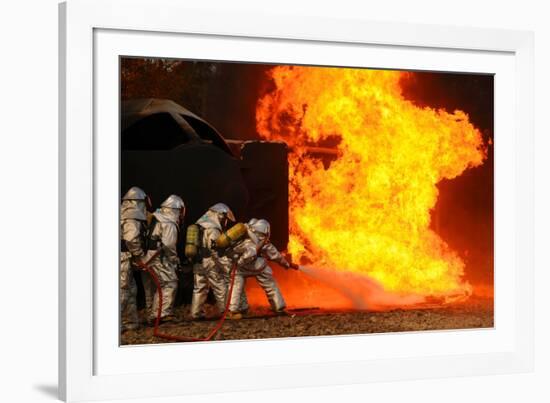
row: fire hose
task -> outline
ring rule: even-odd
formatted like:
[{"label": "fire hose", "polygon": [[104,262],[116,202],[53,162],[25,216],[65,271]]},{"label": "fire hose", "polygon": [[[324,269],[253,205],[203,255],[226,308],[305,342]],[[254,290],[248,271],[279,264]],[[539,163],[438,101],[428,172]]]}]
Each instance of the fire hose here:
[{"label": "fire hose", "polygon": [[168,334],[160,331],[159,328],[161,318],[163,302],[163,296],[160,281],[157,275],[149,265],[151,261],[159,255],[160,251],[158,251],[145,262],[138,262],[137,265],[151,276],[155,284],[158,296],[158,307],[153,330],[153,336],[172,341],[192,342],[209,341],[214,337],[221,328],[229,311],[229,306],[232,294],[235,276],[236,274],[236,266],[233,267],[230,274],[230,280],[229,291],[226,300],[224,311],[215,327],[203,338],[198,338],[174,335]]}]

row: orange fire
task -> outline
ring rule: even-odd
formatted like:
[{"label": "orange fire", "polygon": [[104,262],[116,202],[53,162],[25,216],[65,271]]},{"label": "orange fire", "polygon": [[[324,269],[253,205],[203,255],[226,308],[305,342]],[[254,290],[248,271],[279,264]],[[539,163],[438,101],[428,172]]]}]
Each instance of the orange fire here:
[{"label": "orange fire", "polygon": [[[418,106],[402,96],[401,81],[414,73],[362,69],[286,66],[277,66],[268,71],[274,85],[258,102],[256,112],[257,130],[262,137],[269,140],[281,140],[289,144],[290,206],[290,234],[289,251],[295,260],[326,270],[362,273],[375,280],[388,292],[435,297],[450,300],[471,295],[471,286],[463,277],[465,263],[430,227],[431,214],[438,197],[437,183],[443,179],[453,179],[469,168],[482,165],[487,151],[480,132],[469,121],[467,114],[458,110],[453,113]],[[315,152],[320,147],[334,149],[330,162]]]}]

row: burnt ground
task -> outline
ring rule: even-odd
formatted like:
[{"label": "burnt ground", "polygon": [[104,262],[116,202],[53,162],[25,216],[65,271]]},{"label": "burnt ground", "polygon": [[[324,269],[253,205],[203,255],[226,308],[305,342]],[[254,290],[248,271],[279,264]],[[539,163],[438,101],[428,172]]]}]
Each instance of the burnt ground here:
[{"label": "burnt ground", "polygon": [[[381,312],[321,312],[317,310],[303,310],[291,311],[295,316],[274,316],[266,310],[253,310],[243,320],[227,320],[213,340],[252,339],[306,336],[358,334],[431,330],[482,328],[492,328],[494,323],[493,299],[476,299],[464,303],[441,307],[424,307],[416,309],[399,309]],[[179,306],[175,311],[177,322],[162,324],[160,328],[161,332],[173,335],[192,337],[204,337],[217,323],[213,309],[209,307],[210,320],[200,321],[189,320],[188,306]],[[120,344],[145,344],[170,342],[153,336],[153,328],[144,326],[137,330],[123,333]]]}]

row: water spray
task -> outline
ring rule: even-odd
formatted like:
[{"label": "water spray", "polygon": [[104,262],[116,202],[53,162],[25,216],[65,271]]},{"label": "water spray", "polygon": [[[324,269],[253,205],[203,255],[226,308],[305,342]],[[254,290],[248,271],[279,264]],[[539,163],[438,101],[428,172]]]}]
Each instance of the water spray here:
[{"label": "water spray", "polygon": [[293,264],[290,267],[300,272],[337,290],[345,296],[352,302],[355,309],[360,310],[384,310],[395,307],[414,306],[426,302],[423,296],[412,294],[398,294],[386,291],[381,284],[374,279],[365,274],[350,271]]}]

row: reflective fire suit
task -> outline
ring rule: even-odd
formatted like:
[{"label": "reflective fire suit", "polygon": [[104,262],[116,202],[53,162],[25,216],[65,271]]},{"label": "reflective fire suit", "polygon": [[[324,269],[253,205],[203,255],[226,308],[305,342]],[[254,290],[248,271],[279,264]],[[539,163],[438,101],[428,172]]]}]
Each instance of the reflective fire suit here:
[{"label": "reflective fire suit", "polygon": [[[233,249],[233,253],[237,266],[237,271],[235,279],[229,307],[229,312],[234,313],[239,312],[240,308],[240,299],[248,277],[255,277],[259,284],[265,292],[271,306],[275,312],[280,312],[284,311],[286,304],[278,286],[273,276],[272,269],[268,264],[267,260],[274,261],[280,264],[287,269],[291,266],[289,263],[269,240],[269,225],[267,225],[268,230],[267,234],[261,233],[256,230],[254,224],[259,221],[253,219],[247,226],[249,230],[249,237],[237,244]],[[268,223],[264,220],[259,220],[266,223]]]},{"label": "reflective fire suit", "polygon": [[[178,237],[178,232],[182,214],[185,210],[183,203],[179,197],[173,195],[169,197],[153,215],[154,216],[148,241],[150,245],[144,260],[149,262],[148,266],[152,269],[158,278],[160,285],[163,299],[161,310],[161,319],[171,315],[175,299],[178,286],[177,270],[179,263],[179,259],[176,248]],[[146,272],[143,277],[144,286],[146,297],[146,305],[148,318],[151,322],[157,317],[159,302],[158,294],[156,286],[152,278]],[[150,261],[149,260],[158,250],[160,253]],[[175,201],[170,198],[178,198]]]},{"label": "reflective fire suit", "polygon": [[136,302],[137,292],[137,286],[133,275],[133,271],[136,267],[134,264],[134,259],[141,259],[144,255],[144,234],[146,226],[146,205],[144,200],[130,199],[123,200],[121,208],[121,252],[120,277],[120,305],[122,330],[128,330],[137,328],[138,324],[137,306]]},{"label": "reflective fire suit", "polygon": [[224,312],[225,304],[227,281],[227,274],[232,263],[229,259],[223,258],[219,255],[214,243],[219,237],[227,224],[228,220],[235,221],[234,217],[229,207],[222,203],[218,203],[210,208],[197,222],[202,232],[200,254],[200,262],[193,264],[194,280],[194,286],[191,307],[191,317],[195,319],[203,318],[205,316],[204,307],[210,287],[212,289],[219,312]]}]

